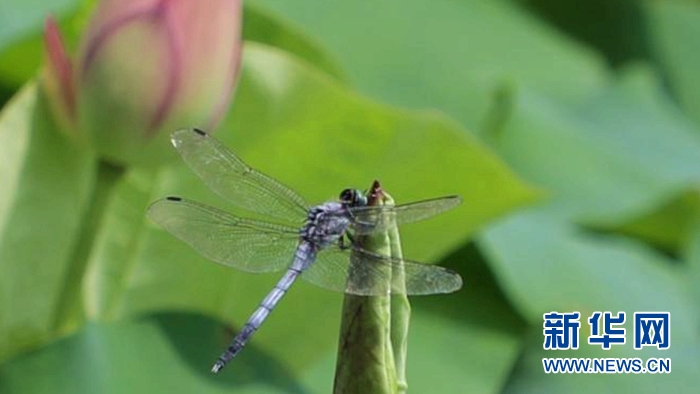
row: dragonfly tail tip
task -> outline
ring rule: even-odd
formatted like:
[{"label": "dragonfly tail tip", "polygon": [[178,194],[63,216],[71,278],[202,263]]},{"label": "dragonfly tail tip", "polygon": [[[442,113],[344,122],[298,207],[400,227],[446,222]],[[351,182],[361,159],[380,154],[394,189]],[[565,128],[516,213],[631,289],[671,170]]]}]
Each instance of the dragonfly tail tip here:
[{"label": "dragonfly tail tip", "polygon": [[217,361],[213,366],[211,369],[211,372],[215,374],[219,373],[220,371],[224,366],[224,364],[219,361]]}]

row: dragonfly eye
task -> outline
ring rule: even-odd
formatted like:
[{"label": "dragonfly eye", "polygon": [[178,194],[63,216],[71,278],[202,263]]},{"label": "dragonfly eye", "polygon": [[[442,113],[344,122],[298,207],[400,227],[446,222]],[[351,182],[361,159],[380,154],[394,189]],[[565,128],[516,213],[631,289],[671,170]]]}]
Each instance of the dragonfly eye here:
[{"label": "dragonfly eye", "polygon": [[344,189],[340,194],[339,198],[341,202],[345,203],[350,204],[353,202],[354,198],[354,190],[352,189]]},{"label": "dragonfly eye", "polygon": [[341,192],[340,197],[340,201],[350,206],[362,206],[367,205],[367,199],[365,195],[359,190],[355,189],[346,189]]}]

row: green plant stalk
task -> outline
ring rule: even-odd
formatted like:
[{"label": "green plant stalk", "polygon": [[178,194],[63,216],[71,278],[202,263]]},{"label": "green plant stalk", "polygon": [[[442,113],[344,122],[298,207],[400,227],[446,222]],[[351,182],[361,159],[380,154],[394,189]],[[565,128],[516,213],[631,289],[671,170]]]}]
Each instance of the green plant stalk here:
[{"label": "green plant stalk", "polygon": [[[334,394],[390,394],[406,393],[406,381],[405,368],[408,322],[410,315],[410,306],[405,295],[388,295],[389,287],[395,291],[404,287],[404,274],[402,269],[396,272],[391,272],[391,267],[387,266],[381,278],[365,278],[365,280],[384,280],[388,283],[376,283],[370,285],[387,289],[387,296],[359,296],[346,294],[344,299],[334,389]],[[365,249],[381,255],[400,257],[401,253],[398,231],[394,226],[391,231],[383,233],[359,237],[355,240]],[[379,189],[381,196],[374,199],[370,198],[370,205],[393,205],[393,200]],[[350,275],[353,276],[353,264],[351,259]]]},{"label": "green plant stalk", "polygon": [[493,146],[499,144],[505,128],[510,120],[517,105],[516,101],[517,87],[516,83],[508,79],[500,83],[494,94],[490,107],[486,115],[484,126],[484,140],[489,144]]},{"label": "green plant stalk", "polygon": [[97,172],[95,185],[91,198],[91,202],[83,219],[78,238],[72,252],[70,265],[66,277],[65,284],[59,297],[54,318],[54,331],[60,335],[69,333],[81,325],[85,321],[82,287],[91,252],[101,223],[113,191],[125,172],[124,168],[100,161]]},{"label": "green plant stalk", "polygon": [[[392,289],[399,291],[392,295],[390,308],[391,318],[391,341],[397,381],[397,393],[402,394],[407,393],[406,362],[407,356],[408,334],[411,310],[409,301],[405,291],[405,273],[403,265],[393,268],[392,275]],[[389,230],[388,235],[390,246],[391,256],[396,259],[403,259],[398,227],[394,225]],[[389,195],[385,193],[385,197],[393,204],[393,200]]]}]

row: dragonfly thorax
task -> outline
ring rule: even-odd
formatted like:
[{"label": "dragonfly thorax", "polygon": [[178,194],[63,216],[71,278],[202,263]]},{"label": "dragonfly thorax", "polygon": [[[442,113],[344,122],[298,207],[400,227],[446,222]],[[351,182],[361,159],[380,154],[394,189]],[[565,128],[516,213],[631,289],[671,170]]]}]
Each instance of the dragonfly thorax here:
[{"label": "dragonfly thorax", "polygon": [[302,239],[319,247],[322,248],[337,242],[346,232],[351,222],[350,214],[346,205],[338,202],[328,202],[311,208],[308,212],[307,221],[300,231],[300,235]]}]

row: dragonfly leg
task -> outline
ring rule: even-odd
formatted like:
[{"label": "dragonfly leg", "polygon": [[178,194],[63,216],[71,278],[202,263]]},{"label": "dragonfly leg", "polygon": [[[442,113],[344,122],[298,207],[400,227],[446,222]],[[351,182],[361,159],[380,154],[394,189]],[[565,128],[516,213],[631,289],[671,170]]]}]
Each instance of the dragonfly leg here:
[{"label": "dragonfly leg", "polygon": [[[354,242],[353,236],[348,233],[345,233],[345,236],[340,238],[339,241],[338,245],[341,250],[345,250],[350,249]],[[347,237],[347,241],[349,242],[346,242],[346,236]]]}]

